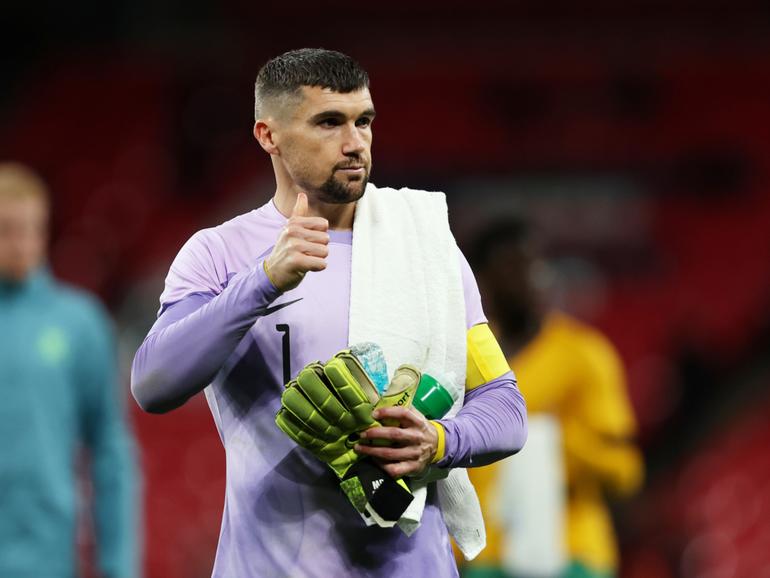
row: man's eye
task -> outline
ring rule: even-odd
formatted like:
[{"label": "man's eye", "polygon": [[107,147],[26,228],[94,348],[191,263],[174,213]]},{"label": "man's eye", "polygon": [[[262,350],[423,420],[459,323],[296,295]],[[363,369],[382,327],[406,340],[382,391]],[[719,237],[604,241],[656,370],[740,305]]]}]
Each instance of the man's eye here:
[{"label": "man's eye", "polygon": [[371,125],[371,119],[367,117],[362,117],[356,122],[357,126],[362,127],[367,127]]},{"label": "man's eye", "polygon": [[319,120],[319,125],[323,127],[329,128],[338,126],[340,122],[336,119],[332,118],[328,118],[320,121]]}]

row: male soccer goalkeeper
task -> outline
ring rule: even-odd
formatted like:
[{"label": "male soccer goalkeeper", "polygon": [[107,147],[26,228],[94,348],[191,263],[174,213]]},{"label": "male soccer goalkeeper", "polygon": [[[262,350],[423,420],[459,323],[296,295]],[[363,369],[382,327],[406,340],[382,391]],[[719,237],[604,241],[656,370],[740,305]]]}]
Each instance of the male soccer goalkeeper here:
[{"label": "male soccer goalkeeper", "polygon": [[[409,537],[396,528],[367,527],[341,491],[338,478],[327,465],[283,434],[274,423],[285,385],[313,360],[326,361],[348,346],[353,226],[357,202],[364,196],[385,193],[368,182],[371,165],[372,122],[375,115],[366,73],[348,56],[326,50],[302,49],[281,55],[264,65],[257,78],[255,138],[271,158],[277,185],[273,199],[262,207],[194,235],[181,250],[168,274],[158,319],[134,358],[131,389],[140,406],[151,413],[169,411],[204,389],[227,455],[227,491],[214,575],[231,578],[258,576],[458,576],[447,533],[434,491],[430,491],[419,529]],[[457,267],[468,347],[465,406],[454,418],[431,422],[414,410],[395,406],[374,411],[374,420],[395,420],[396,426],[375,426],[365,434],[392,444],[361,446],[359,452],[377,460],[394,479],[421,473],[429,467],[448,468],[484,465],[520,450],[526,437],[526,408],[505,359],[487,327],[475,279],[455,244],[438,267]],[[431,350],[430,328],[424,328],[424,348]],[[442,296],[434,296],[425,307],[438,307]],[[380,228],[399,224],[380,222]]]}]

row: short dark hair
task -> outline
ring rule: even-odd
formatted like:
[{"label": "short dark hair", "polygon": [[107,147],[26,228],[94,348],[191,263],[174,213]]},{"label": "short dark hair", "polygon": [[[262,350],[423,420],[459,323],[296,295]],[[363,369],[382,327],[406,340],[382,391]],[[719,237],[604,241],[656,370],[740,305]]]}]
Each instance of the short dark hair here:
[{"label": "short dark hair", "polygon": [[268,61],[259,71],[255,85],[255,117],[260,118],[265,100],[280,96],[297,94],[302,86],[312,86],[331,89],[336,92],[349,93],[369,86],[368,74],[357,62],[350,57],[339,52],[320,48],[305,48],[287,52]]}]

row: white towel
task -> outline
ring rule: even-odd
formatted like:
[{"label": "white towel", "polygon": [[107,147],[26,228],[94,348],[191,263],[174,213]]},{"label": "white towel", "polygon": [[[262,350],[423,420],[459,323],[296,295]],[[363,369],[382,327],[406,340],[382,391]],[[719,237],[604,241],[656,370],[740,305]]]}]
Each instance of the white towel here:
[{"label": "white towel", "polygon": [[373,341],[382,347],[388,367],[392,370],[403,363],[410,363],[425,371],[455,376],[452,394],[457,401],[454,409],[462,406],[466,361],[465,302],[457,247],[449,229],[446,203],[444,194],[404,189],[378,188],[370,184],[356,208],[353,233],[349,342]]},{"label": "white towel", "polygon": [[[378,188],[369,183],[365,194],[357,204],[353,232],[349,344],[372,341],[381,345],[390,371],[407,362],[428,373],[442,376],[455,401],[448,415],[453,416],[462,407],[466,369],[465,301],[457,246],[449,228],[445,194],[405,189]],[[474,557],[485,545],[484,528],[478,498],[464,470],[452,470],[446,480],[437,481],[439,500],[447,527],[468,560]],[[414,484],[415,499],[398,524],[409,535],[418,528],[425,502],[427,479]]]}]

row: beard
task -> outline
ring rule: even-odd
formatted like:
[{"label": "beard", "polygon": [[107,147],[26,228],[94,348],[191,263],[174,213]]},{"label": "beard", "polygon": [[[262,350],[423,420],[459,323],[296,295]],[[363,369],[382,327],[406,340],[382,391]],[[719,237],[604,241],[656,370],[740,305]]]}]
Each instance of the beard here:
[{"label": "beard", "polygon": [[357,201],[363,196],[369,179],[369,171],[368,167],[361,180],[343,182],[336,177],[336,170],[341,167],[335,167],[335,169],[323,184],[318,189],[319,192],[318,199],[322,202],[330,204],[345,204]]}]

